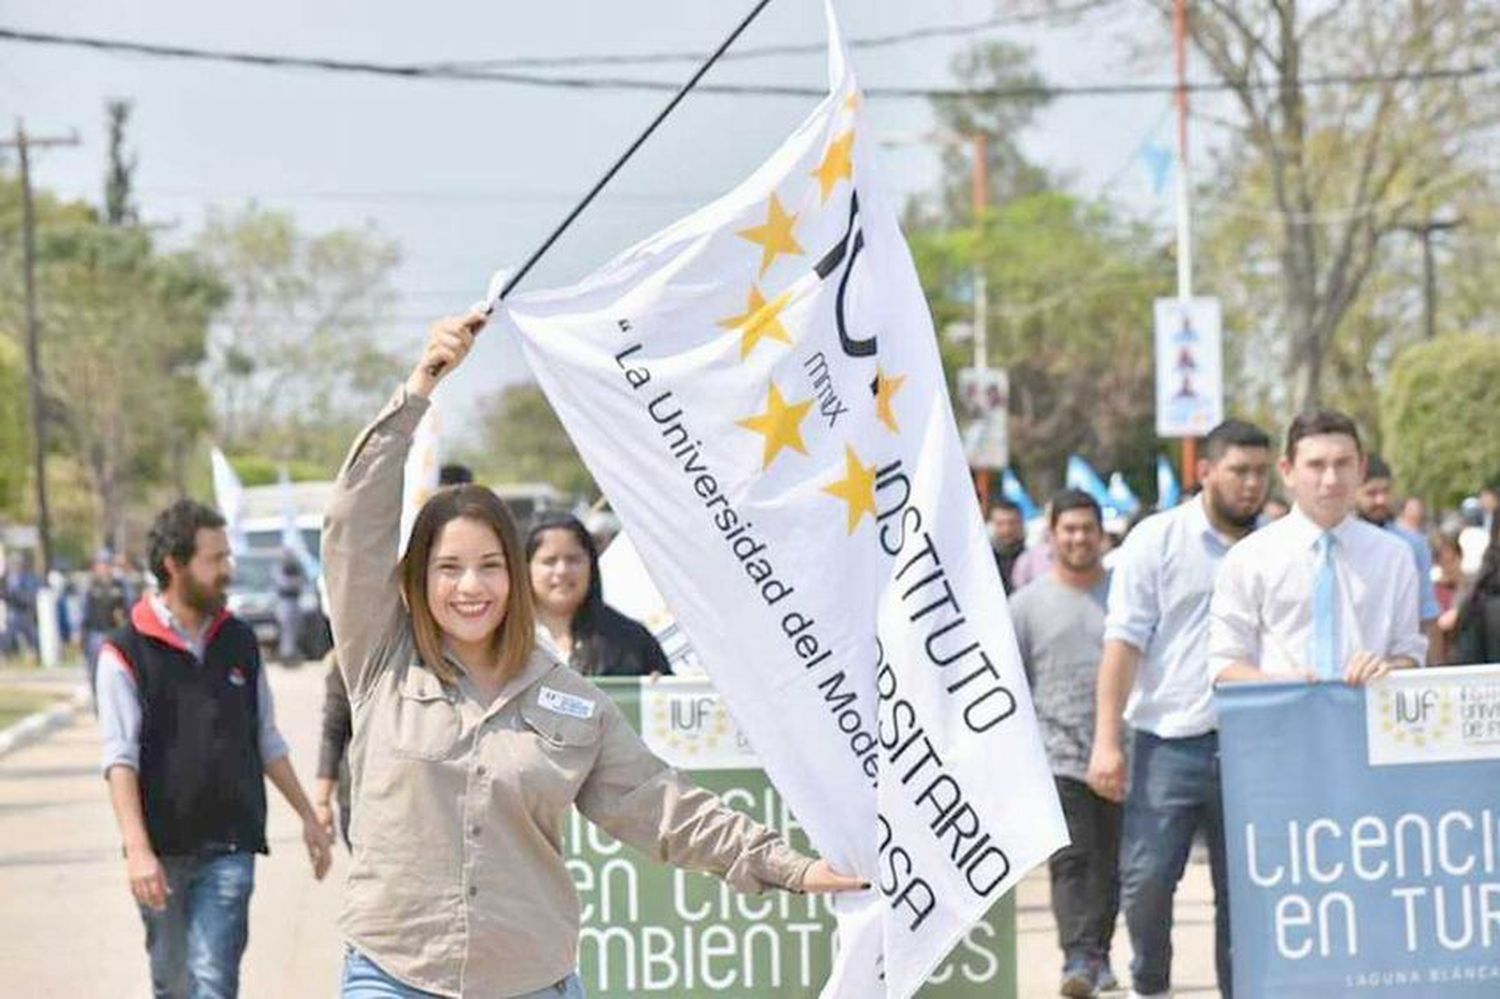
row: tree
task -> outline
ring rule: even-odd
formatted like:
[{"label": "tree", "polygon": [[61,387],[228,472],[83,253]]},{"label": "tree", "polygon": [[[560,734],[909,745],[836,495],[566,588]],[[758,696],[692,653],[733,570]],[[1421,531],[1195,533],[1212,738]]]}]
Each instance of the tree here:
[{"label": "tree", "polygon": [[597,487],[541,389],[534,384],[515,384],[493,393],[483,403],[482,427],[484,454],[476,457],[477,472],[498,482],[546,482],[565,492],[584,495],[598,495]]},{"label": "tree", "polygon": [[107,102],[106,108],[109,134],[109,165],[106,175],[104,201],[104,221],[112,227],[138,223],[138,212],[132,198],[134,174],[137,164],[136,158],[125,151],[125,132],[132,109],[131,102],[120,100]]},{"label": "tree", "polygon": [[291,216],[251,205],[234,215],[212,215],[197,242],[198,251],[230,289],[231,307],[214,329],[207,368],[225,450],[283,458],[293,455],[336,466],[350,439],[402,371],[402,363],[380,343],[381,324],[394,298],[390,277],[399,258],[396,246],[371,228],[341,229],[317,235],[302,233]]},{"label": "tree", "polygon": [[152,485],[184,480],[183,464],[194,443],[212,422],[197,370],[204,358],[210,319],[225,300],[225,289],[200,261],[188,254],[159,255],[145,229],[92,224],[47,230],[38,250],[45,264],[38,273],[47,344],[47,386],[67,449],[87,472],[101,512],[100,534],[108,545],[122,546],[127,504],[148,498]]},{"label": "tree", "polygon": [[[1121,222],[1106,209],[1056,191],[1022,197],[990,211],[979,234],[968,228],[919,232],[911,239],[919,270],[939,324],[970,316],[964,291],[973,265],[984,267],[992,298],[989,363],[1008,368],[1011,390],[1010,423],[1012,463],[1029,474],[1032,487],[1044,492],[1060,484],[1067,454],[1078,451],[1108,469],[1122,469],[1140,486],[1149,481],[1155,452],[1153,363],[1150,301],[1167,290],[1169,269],[1148,231]],[[945,360],[949,370],[969,362],[969,351],[947,346]]]},{"label": "tree", "polygon": [[1477,431],[1473,416],[1500,410],[1500,340],[1484,335],[1451,335],[1407,348],[1396,360],[1380,406],[1386,457],[1410,492],[1445,507],[1451,507],[1482,485],[1493,483],[1500,470],[1500,436]]},{"label": "tree", "polygon": [[[37,228],[37,286],[41,332],[44,416],[49,425],[49,474],[59,546],[77,553],[104,542],[123,548],[132,505],[158,501],[160,489],[185,481],[183,465],[194,441],[208,427],[208,411],[195,373],[204,353],[209,318],[223,301],[222,287],[190,254],[160,254],[147,230],[129,223],[130,211],[120,210],[121,225],[106,225],[97,209],[82,201],[64,201],[39,188],[35,193]],[[0,178],[0,331],[19,331],[24,321],[20,258],[20,184],[15,178]],[[113,143],[123,165],[123,117],[111,116],[121,126]],[[128,183],[117,189],[116,208],[129,205]],[[28,495],[22,515],[33,516]]]},{"label": "tree", "polygon": [[[986,170],[991,204],[1044,190],[1051,185],[1047,172],[1027,158],[1020,146],[1020,135],[1048,100],[1038,90],[1037,95],[1019,98],[994,96],[944,97],[932,101],[939,134],[945,141],[942,156],[944,172],[940,201],[941,215],[950,225],[973,221],[973,136],[982,136],[987,155]],[[957,52],[950,67],[958,86],[975,89],[1011,90],[1043,87],[1044,80],[1031,68],[1031,50],[1004,41],[987,41]]]},{"label": "tree", "polygon": [[[1190,5],[1189,38],[1215,78],[1228,89],[1235,113],[1224,118],[1199,110],[1199,119],[1228,127],[1231,138],[1220,157],[1219,194],[1210,210],[1229,211],[1258,229],[1254,255],[1241,258],[1250,270],[1267,263],[1275,275],[1257,312],[1285,334],[1282,369],[1291,386],[1290,408],[1298,411],[1318,404],[1324,396],[1336,334],[1360,301],[1391,242],[1442,213],[1481,176],[1484,168],[1475,138],[1493,128],[1497,106],[1486,77],[1465,68],[1487,66],[1500,42],[1500,7],[1491,0],[1334,0],[1314,5],[1288,0],[1218,0]],[[1156,11],[1164,38],[1174,0],[1146,0]]]}]

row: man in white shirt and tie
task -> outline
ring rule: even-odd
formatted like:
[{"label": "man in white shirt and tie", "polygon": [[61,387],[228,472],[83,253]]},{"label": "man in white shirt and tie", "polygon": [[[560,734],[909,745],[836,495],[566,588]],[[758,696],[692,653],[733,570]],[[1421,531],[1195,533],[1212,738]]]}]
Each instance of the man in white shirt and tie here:
[{"label": "man in white shirt and tie", "polygon": [[1427,642],[1419,621],[1419,580],[1411,549],[1398,537],[1355,516],[1357,493],[1365,477],[1366,462],[1355,423],[1341,412],[1319,411],[1298,416],[1291,425],[1279,469],[1294,506],[1287,516],[1250,536],[1226,555],[1219,568],[1210,610],[1209,671],[1215,682],[1289,679],[1340,680],[1356,686],[1378,678],[1392,669],[1414,667],[1425,660]]}]

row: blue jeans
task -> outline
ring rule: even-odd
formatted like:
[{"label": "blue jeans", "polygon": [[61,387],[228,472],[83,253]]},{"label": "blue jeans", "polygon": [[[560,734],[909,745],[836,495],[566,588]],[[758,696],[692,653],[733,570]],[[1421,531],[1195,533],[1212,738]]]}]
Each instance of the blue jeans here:
[{"label": "blue jeans", "polygon": [[[357,950],[348,948],[342,974],[340,999],[441,999],[434,994],[411,987],[389,975]],[[586,999],[586,993],[576,972],[550,986],[514,998],[516,999]]]},{"label": "blue jeans", "polygon": [[165,910],[158,913],[141,906],[154,995],[158,999],[233,999],[238,995],[240,961],[248,939],[248,908],[254,882],[254,854],[243,853],[196,856],[165,856],[160,858],[171,893]]},{"label": "blue jeans", "polygon": [[1216,731],[1189,738],[1163,739],[1143,730],[1133,732],[1133,754],[1130,765],[1130,789],[1125,805],[1121,867],[1122,904],[1133,949],[1131,968],[1134,990],[1147,994],[1167,991],[1171,983],[1173,904],[1176,886],[1182,877],[1195,833],[1202,830],[1208,843],[1215,907],[1217,978],[1224,999],[1231,999],[1229,912],[1225,842]]}]

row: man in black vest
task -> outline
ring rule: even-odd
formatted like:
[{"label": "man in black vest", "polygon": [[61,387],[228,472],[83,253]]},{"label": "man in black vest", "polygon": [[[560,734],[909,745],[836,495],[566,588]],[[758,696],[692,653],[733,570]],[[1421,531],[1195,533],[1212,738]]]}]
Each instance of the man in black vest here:
[{"label": "man in black vest", "polygon": [[183,499],[157,516],[150,533],[150,563],[161,592],[143,597],[101,650],[97,678],[101,724],[105,741],[103,767],[123,841],[128,880],[144,921],[154,994],[158,997],[236,997],[240,959],[246,943],[255,854],[267,852],[264,778],[268,776],[303,821],[303,835],[316,879],[325,876],[331,859],[330,842],[300,784],[274,721],[274,709],[253,630],[224,610],[232,563],[224,519],[207,506]]}]

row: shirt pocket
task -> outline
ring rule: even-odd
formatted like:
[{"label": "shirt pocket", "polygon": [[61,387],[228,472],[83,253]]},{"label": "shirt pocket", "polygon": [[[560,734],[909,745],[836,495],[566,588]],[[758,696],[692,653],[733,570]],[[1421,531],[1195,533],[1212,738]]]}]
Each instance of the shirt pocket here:
[{"label": "shirt pocket", "polygon": [[457,707],[436,677],[416,666],[411,666],[398,685],[392,747],[397,756],[432,761],[443,760],[452,755],[458,742],[461,727]]},{"label": "shirt pocket", "polygon": [[523,704],[520,709],[522,745],[517,774],[524,784],[534,784],[529,790],[542,791],[547,798],[560,792],[570,801],[591,771],[598,754],[602,736],[602,724],[598,717],[582,719],[565,716],[533,704]]},{"label": "shirt pocket", "polygon": [[538,737],[544,748],[559,751],[575,750],[594,746],[599,742],[601,735],[600,719],[596,716],[586,719],[570,717],[534,704],[523,704],[519,710],[524,727]]}]

